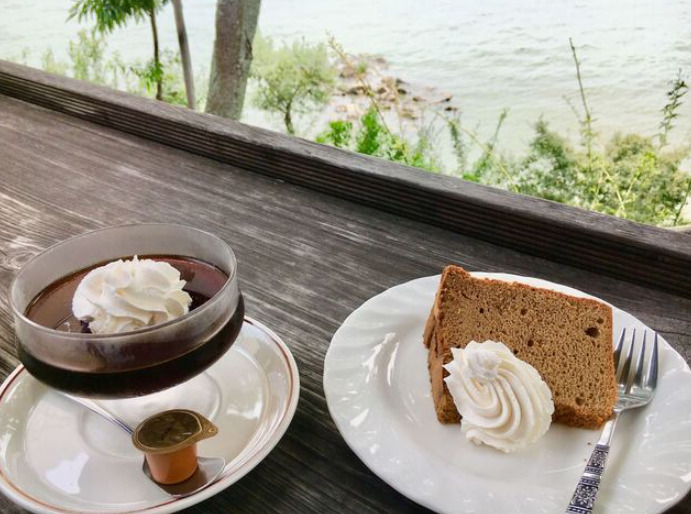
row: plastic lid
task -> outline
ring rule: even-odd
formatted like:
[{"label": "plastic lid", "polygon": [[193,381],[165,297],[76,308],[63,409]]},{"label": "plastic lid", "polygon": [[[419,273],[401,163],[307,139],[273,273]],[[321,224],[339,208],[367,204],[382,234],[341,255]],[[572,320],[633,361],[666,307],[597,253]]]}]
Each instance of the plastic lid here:
[{"label": "plastic lid", "polygon": [[213,436],[218,433],[218,428],[210,421],[200,414],[190,410],[178,409],[161,412],[146,419],[138,425],[132,436],[133,444],[141,451],[152,454],[168,453],[176,451],[199,441]]}]

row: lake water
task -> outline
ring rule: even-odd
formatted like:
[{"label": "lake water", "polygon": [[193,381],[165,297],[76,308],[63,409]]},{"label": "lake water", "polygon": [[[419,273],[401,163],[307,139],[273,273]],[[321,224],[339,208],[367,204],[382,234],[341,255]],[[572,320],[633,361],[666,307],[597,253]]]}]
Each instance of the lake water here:
[{"label": "lake water", "polygon": [[[333,34],[349,52],[382,54],[391,64],[391,73],[403,79],[452,93],[463,113],[465,125],[484,134],[491,132],[502,109],[511,109],[502,133],[500,148],[516,153],[529,142],[532,124],[542,115],[556,128],[577,138],[578,124],[565,98],[578,105],[578,90],[568,38],[572,37],[578,49],[589,100],[597,122],[596,129],[606,135],[622,130],[653,134],[657,130],[668,84],[681,68],[688,79],[691,69],[691,3],[687,0],[481,0],[285,0],[263,0],[259,24],[263,34],[286,40],[303,37],[310,41],[325,41],[327,32]],[[30,63],[38,63],[40,54],[50,46],[57,56],[65,57],[67,44],[79,28],[78,23],[65,21],[71,0],[0,0],[0,58],[18,56],[25,48],[31,51]],[[186,0],[184,5],[195,68],[208,70],[213,42],[215,0]],[[126,58],[148,59],[152,48],[147,23],[117,31],[109,39],[109,49],[119,51]],[[673,139],[676,143],[691,141],[691,95],[687,96]],[[167,7],[160,16],[163,46],[175,49],[177,44],[171,8]],[[266,118],[250,115],[249,122],[267,123]]]}]

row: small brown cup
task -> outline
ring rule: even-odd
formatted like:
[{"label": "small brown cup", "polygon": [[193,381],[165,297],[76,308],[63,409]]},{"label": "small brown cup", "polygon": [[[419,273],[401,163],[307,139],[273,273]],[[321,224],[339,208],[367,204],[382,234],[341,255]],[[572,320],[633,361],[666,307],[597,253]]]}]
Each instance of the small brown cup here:
[{"label": "small brown cup", "polygon": [[191,477],[197,469],[197,442],[218,434],[218,428],[211,422],[201,415],[193,411],[181,409],[175,409],[162,412],[152,416],[140,423],[133,433],[132,439],[135,446],[145,453],[145,457],[153,478],[156,482],[167,485],[181,482]]}]

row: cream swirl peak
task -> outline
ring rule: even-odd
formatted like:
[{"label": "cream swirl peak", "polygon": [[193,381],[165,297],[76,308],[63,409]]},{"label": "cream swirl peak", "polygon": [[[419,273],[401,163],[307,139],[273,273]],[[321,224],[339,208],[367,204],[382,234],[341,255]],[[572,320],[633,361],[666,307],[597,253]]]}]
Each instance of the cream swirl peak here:
[{"label": "cream swirl peak", "polygon": [[72,309],[75,317],[88,323],[91,331],[97,334],[117,333],[130,331],[172,320],[187,313],[192,300],[189,294],[182,290],[186,282],[181,279],[179,271],[166,262],[145,259],[139,260],[136,255],[132,260],[118,260],[92,270],[82,280],[73,296]]},{"label": "cream swirl peak", "polygon": [[519,359],[502,343],[491,341],[480,343],[472,341],[463,349],[452,349],[453,360],[444,366],[450,375],[444,379],[462,418],[461,427],[467,438],[477,444],[484,443],[506,452],[514,451],[538,440],[549,428],[554,408],[551,391],[535,369],[527,363]]}]

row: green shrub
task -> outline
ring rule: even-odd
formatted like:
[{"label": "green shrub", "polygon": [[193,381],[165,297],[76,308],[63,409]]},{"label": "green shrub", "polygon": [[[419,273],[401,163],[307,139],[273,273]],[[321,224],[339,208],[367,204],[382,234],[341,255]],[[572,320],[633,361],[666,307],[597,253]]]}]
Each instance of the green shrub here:
[{"label": "green shrub", "polygon": [[68,53],[71,65],[71,76],[77,79],[88,81],[100,84],[107,84],[106,75],[109,65],[105,61],[104,56],[107,45],[103,37],[94,31],[90,32],[81,29],[77,34],[77,41],[73,40],[69,42]]},{"label": "green shrub", "polygon": [[[108,45],[103,35],[95,31],[79,30],[76,39],[69,42],[67,61],[56,59],[52,49],[48,49],[41,55],[41,68],[47,71],[127,91],[133,94],[151,97],[155,96],[155,89],[159,76],[163,81],[163,100],[169,103],[183,106],[187,106],[180,54],[169,50],[164,51],[159,65],[155,66],[152,60],[147,63],[138,62],[125,63],[117,52],[108,55],[107,50]],[[28,63],[29,51],[24,49],[20,59],[15,59],[24,64]],[[203,106],[204,98],[199,98],[199,105]],[[199,83],[204,82],[200,78]]]},{"label": "green shrub", "polygon": [[316,138],[317,142],[328,144],[340,148],[349,149],[362,154],[373,156],[435,172],[439,171],[440,167],[435,157],[431,142],[425,131],[421,131],[418,135],[417,141],[413,143],[401,135],[393,134],[388,128],[375,108],[371,108],[359,119],[357,132],[353,132],[354,126],[350,121],[336,121],[330,122],[328,128]]},{"label": "green shrub", "polygon": [[653,138],[633,134],[625,135],[615,135],[601,152],[594,151],[589,160],[586,152],[575,150],[558,135],[550,130],[543,120],[536,125],[536,135],[532,141],[530,154],[517,166],[517,178],[512,188],[515,191],[626,218],[631,220],[665,226],[676,225],[683,221],[680,216],[681,210],[686,202],[691,182],[691,176],[681,170],[681,162],[689,153],[683,151],[663,152],[653,142]]},{"label": "green shrub", "polygon": [[316,137],[316,142],[324,144],[329,144],[338,148],[342,148],[347,149],[351,146],[353,137],[353,123],[349,121],[338,120],[329,122],[328,129]]},{"label": "green shrub", "polygon": [[[487,144],[480,143],[472,132],[464,130],[459,120],[446,120],[458,163],[458,175],[465,179],[504,188],[512,191],[621,217],[635,221],[662,226],[673,226],[685,223],[682,213],[691,193],[691,174],[681,166],[691,155],[691,145],[669,149],[668,137],[678,116],[681,100],[689,89],[680,74],[671,84],[658,133],[650,137],[634,134],[616,134],[608,141],[602,142],[594,129],[594,123],[581,78],[579,61],[572,45],[582,103],[583,115],[578,114],[581,134],[580,144],[574,147],[563,137],[550,129],[547,122],[541,118],[534,126],[535,133],[526,156],[518,159],[499,155],[495,149],[499,131],[507,112],[501,115],[494,134]],[[471,166],[467,162],[467,136],[482,149],[481,155]]]},{"label": "green shrub", "polygon": [[328,101],[333,90],[336,71],[329,59],[326,46],[322,44],[310,44],[302,39],[287,45],[276,47],[271,39],[257,36],[255,40],[251,77],[256,83],[256,93],[253,99],[256,106],[267,111],[281,114],[287,133],[295,134],[294,115],[311,112],[325,105]]},{"label": "green shrub", "polygon": [[123,80],[131,83],[128,76],[128,72],[137,77],[136,85],[127,87],[129,91],[144,96],[154,97],[159,78],[162,84],[162,100],[173,105],[187,106],[187,101],[180,54],[166,49],[162,54],[161,59],[158,64],[152,59],[145,63],[137,63],[126,68],[123,72]]}]

